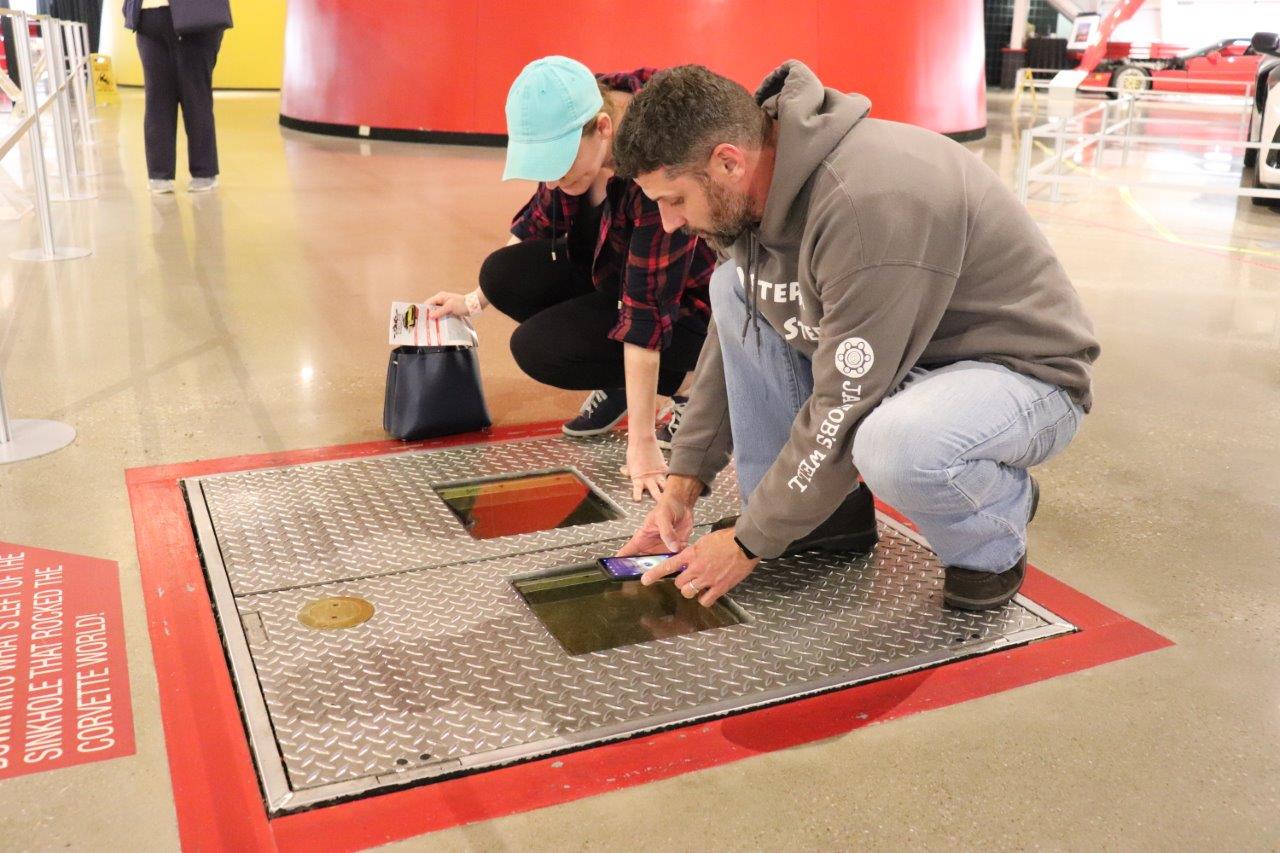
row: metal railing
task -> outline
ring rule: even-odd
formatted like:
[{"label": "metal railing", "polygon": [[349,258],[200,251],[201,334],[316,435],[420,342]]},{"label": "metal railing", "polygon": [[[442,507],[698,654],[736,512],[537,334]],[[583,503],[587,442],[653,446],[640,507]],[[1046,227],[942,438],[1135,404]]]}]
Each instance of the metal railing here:
[{"label": "metal railing", "polygon": [[[86,257],[91,250],[56,244],[54,235],[49,178],[46,168],[43,123],[46,113],[51,120],[62,201],[92,198],[94,194],[83,187],[84,177],[92,171],[94,139],[89,108],[93,86],[87,25],[43,16],[32,16],[17,10],[0,9],[0,15],[12,18],[16,64],[21,86],[6,78],[2,89],[13,98],[16,124],[8,128],[0,142],[0,160],[26,139],[34,194],[33,208],[37,217],[41,243],[39,248],[15,251],[9,256],[17,260],[48,261]],[[65,423],[43,420],[10,420],[0,380],[0,464],[21,461],[58,450],[75,439],[75,429]],[[40,27],[41,55],[37,60],[31,37],[32,20]]]},{"label": "metal railing", "polygon": [[[0,159],[26,140],[40,240],[39,248],[15,251],[9,257],[19,260],[54,261],[88,256],[90,249],[56,245],[50,202],[90,199],[97,194],[84,186],[85,179],[94,169],[94,141],[88,102],[92,81],[88,55],[87,26],[82,24],[0,8],[0,14],[12,18],[17,69],[21,85],[14,112],[22,119],[0,139]],[[57,166],[58,194],[52,193],[45,158],[44,121],[47,114],[53,130],[53,149]],[[42,53],[37,61],[29,26],[34,20],[39,28]]]},{"label": "metal railing", "polygon": [[[1139,98],[1126,94],[1118,100],[1106,102],[1086,111],[1066,117],[1058,117],[1022,133],[1016,177],[1017,194],[1024,203],[1029,199],[1031,184],[1049,184],[1051,201],[1059,201],[1061,186],[1071,184],[1136,187],[1151,189],[1176,190],[1241,197],[1280,199],[1280,189],[1218,185],[1180,181],[1146,181],[1123,177],[1108,177],[1099,174],[1110,142],[1120,149],[1120,167],[1127,166],[1131,150],[1137,145],[1154,145],[1257,150],[1260,160],[1270,151],[1280,150],[1280,144],[1255,142],[1239,138],[1190,137],[1136,133],[1138,125],[1164,122],[1218,124],[1213,122],[1192,122],[1185,118],[1141,116],[1137,114]],[[1096,148],[1088,175],[1064,174],[1064,170],[1089,148]],[[1033,166],[1033,153],[1038,144],[1046,147],[1052,142],[1050,156]]]}]

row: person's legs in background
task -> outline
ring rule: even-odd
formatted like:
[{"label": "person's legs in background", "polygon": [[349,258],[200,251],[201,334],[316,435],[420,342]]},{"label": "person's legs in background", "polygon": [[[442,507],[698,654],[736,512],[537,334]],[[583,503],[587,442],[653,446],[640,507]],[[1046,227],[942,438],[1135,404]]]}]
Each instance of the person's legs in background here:
[{"label": "person's legs in background", "polygon": [[136,40],[144,76],[145,111],[144,116],[144,137],[148,173],[153,192],[171,192],[175,174],[177,119],[179,100],[179,73],[177,55],[177,36],[173,29],[169,8],[145,9],[139,18]]},{"label": "person's legs in background", "polygon": [[224,31],[219,29],[182,35],[176,39],[176,58],[178,69],[178,80],[184,127],[187,134],[189,170],[193,180],[189,187],[193,192],[214,188],[219,171],[214,113],[212,77]]}]

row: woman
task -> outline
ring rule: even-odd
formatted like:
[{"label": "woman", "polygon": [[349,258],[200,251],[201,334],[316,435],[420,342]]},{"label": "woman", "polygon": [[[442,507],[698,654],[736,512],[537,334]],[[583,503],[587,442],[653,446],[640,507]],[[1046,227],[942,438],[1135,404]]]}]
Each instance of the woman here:
[{"label": "woman", "polygon": [[192,177],[187,191],[202,192],[216,188],[219,172],[213,110],[212,76],[225,29],[232,25],[228,0],[171,0],[178,7],[171,9],[170,0],[126,0],[123,11],[127,28],[134,30],[143,70],[145,95],[144,138],[150,190],[158,194],[174,192],[178,109],[180,104],[188,143],[188,167]]},{"label": "woman", "polygon": [[680,392],[700,353],[710,314],[707,286],[716,257],[709,247],[689,234],[664,232],[659,211],[634,182],[613,176],[612,141],[632,97],[654,73],[652,69],[594,77],[582,63],[554,55],[529,64],[513,83],[506,106],[509,141],[504,179],[539,180],[538,191],[513,219],[511,240],[482,263],[478,288],[465,296],[442,291],[428,300],[432,316],[475,314],[490,304],[520,323],[511,339],[512,356],[528,375],[545,384],[568,389],[594,389],[577,416],[562,427],[571,436],[591,436],[611,430],[629,410],[634,414],[628,434],[627,467],[635,498],[660,495],[667,467],[652,425],[658,394],[673,398],[673,416],[662,432],[667,444],[686,403]]}]

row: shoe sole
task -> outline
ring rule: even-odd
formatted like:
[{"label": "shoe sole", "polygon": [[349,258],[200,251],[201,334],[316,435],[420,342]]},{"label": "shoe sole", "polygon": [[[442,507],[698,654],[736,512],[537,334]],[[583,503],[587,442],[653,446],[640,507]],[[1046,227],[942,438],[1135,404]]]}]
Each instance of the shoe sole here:
[{"label": "shoe sole", "polygon": [[566,436],[573,437],[590,437],[600,435],[612,431],[626,416],[625,410],[620,416],[606,426],[590,430],[572,430],[566,425],[562,425],[562,431]]},{"label": "shoe sole", "polygon": [[1022,582],[1010,592],[993,598],[981,600],[967,599],[951,596],[944,594],[944,602],[947,607],[968,611],[983,611],[997,608],[1009,602],[1020,590]]},{"label": "shoe sole", "polygon": [[1018,594],[1025,580],[1025,567],[1017,585],[1011,591],[986,599],[979,599],[967,598],[944,592],[944,602],[946,606],[956,609],[971,611],[980,611],[994,609],[1004,605]]}]

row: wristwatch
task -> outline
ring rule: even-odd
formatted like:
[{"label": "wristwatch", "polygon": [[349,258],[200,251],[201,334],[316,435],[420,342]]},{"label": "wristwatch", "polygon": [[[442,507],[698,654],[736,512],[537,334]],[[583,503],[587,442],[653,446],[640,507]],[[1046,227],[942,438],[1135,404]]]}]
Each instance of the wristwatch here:
[{"label": "wristwatch", "polygon": [[470,315],[478,315],[483,311],[483,306],[480,297],[480,291],[477,289],[467,293],[464,297],[464,302]]},{"label": "wristwatch", "polygon": [[734,541],[742,552],[746,557],[753,560],[758,559],[757,555],[750,551],[735,534]]}]

